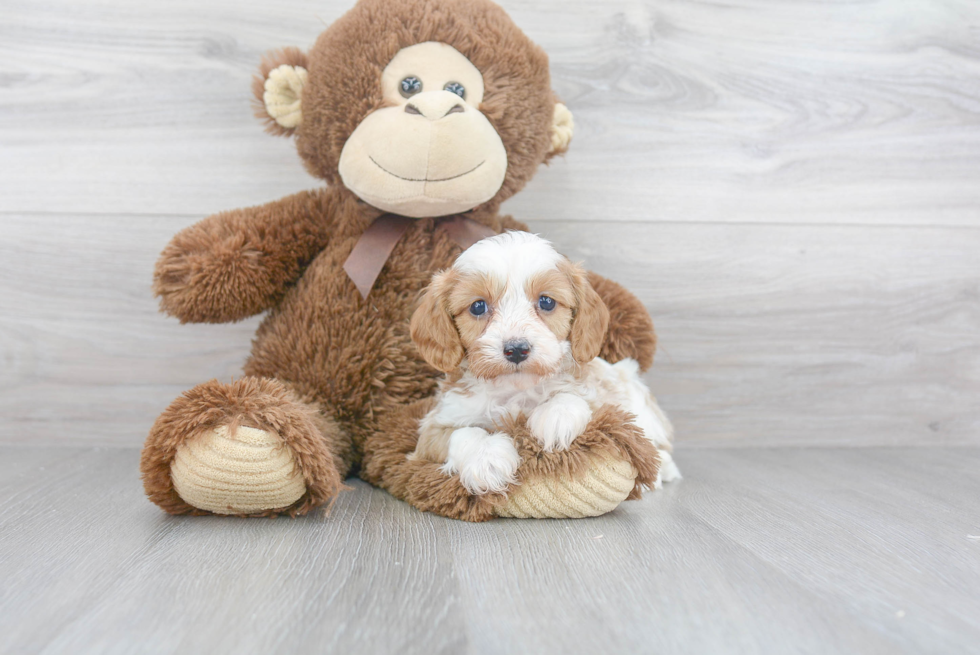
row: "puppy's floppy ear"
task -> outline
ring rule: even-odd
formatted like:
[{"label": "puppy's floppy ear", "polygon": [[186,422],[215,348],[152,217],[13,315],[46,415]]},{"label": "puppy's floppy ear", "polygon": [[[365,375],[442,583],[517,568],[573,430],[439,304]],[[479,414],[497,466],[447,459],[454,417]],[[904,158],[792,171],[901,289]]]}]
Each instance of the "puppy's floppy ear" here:
[{"label": "puppy's floppy ear", "polygon": [[290,47],[268,53],[263,57],[258,75],[253,78],[252,88],[256,101],[254,106],[256,116],[266,122],[266,130],[275,135],[288,136],[293,134],[302,121],[302,91],[308,80],[306,55],[296,47]]},{"label": "puppy's floppy ear", "polygon": [[447,270],[436,275],[422,297],[421,302],[411,318],[410,327],[411,337],[423,358],[436,369],[447,373],[457,369],[464,356],[464,348],[448,306],[448,298],[455,276],[453,270]]},{"label": "puppy's floppy ear", "polygon": [[573,357],[579,364],[585,364],[598,356],[605,340],[610,318],[609,310],[588,281],[586,272],[578,266],[565,259],[562,266],[571,283],[576,302],[572,324],[569,338]]}]

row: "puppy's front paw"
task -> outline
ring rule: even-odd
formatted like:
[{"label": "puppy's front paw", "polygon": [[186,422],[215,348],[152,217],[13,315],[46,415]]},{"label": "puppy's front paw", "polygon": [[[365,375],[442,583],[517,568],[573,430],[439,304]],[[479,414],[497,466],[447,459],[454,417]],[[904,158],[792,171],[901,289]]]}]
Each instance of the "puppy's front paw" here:
[{"label": "puppy's front paw", "polygon": [[471,427],[456,429],[450,438],[448,458],[441,470],[448,475],[458,473],[462,484],[471,494],[478,495],[494,492],[503,492],[510,485],[516,482],[516,471],[521,463],[521,459],[509,435],[499,432],[492,434],[481,428]]},{"label": "puppy's front paw", "polygon": [[544,451],[566,450],[578,435],[583,433],[592,417],[592,413],[587,402],[579,396],[566,393],[558,393],[533,411],[528,420],[529,429],[542,445]]}]

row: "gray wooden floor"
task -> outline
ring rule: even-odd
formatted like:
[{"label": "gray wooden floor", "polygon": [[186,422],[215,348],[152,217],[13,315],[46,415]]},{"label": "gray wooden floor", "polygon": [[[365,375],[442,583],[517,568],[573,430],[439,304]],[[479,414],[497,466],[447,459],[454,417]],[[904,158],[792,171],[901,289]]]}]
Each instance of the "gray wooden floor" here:
[{"label": "gray wooden floor", "polygon": [[136,473],[137,449],[45,448],[4,446],[0,454],[0,652],[92,653],[835,653],[976,653],[980,642],[980,480],[980,448],[681,449],[678,458],[688,479],[597,519],[570,521],[499,520],[477,526],[424,514],[359,481],[339,499],[330,515],[297,519],[174,518],[162,514],[142,499]]},{"label": "gray wooden floor", "polygon": [[683,482],[594,521],[462,524],[420,513],[356,481],[330,514],[293,521],[168,518],[143,498],[136,469],[138,449],[154,419],[177,394],[201,381],[238,375],[259,319],[218,326],[184,326],[159,314],[149,289],[154,258],[176,231],[215,211],[266,202],[320,184],[306,174],[290,141],[265,135],[251,113],[250,80],[263,51],[287,45],[305,47],[354,0],[0,0],[0,653],[208,652],[739,653],[977,653],[980,644],[980,2],[965,0],[826,2],[822,0],[503,0],[516,22],[550,53],[555,90],[575,114],[577,132],[568,155],[545,168],[505,208],[591,268],[627,285],[643,300],[659,328],[661,349],[648,381],[677,427]]}]

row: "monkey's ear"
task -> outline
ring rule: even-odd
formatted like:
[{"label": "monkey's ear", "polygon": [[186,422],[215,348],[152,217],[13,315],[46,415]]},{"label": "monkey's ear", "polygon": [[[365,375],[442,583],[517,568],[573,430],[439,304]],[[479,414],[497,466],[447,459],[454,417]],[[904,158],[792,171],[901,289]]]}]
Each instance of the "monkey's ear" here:
[{"label": "monkey's ear", "polygon": [[598,356],[604,343],[610,319],[610,313],[604,302],[588,281],[587,273],[579,266],[565,260],[558,266],[563,269],[571,283],[576,303],[569,339],[573,357],[579,364],[585,364]]},{"label": "monkey's ear", "polygon": [[574,122],[572,114],[564,104],[560,102],[556,102],[554,109],[552,124],[550,132],[551,145],[547,156],[548,158],[565,153],[568,148],[574,132]]},{"label": "monkey's ear", "polygon": [[253,78],[252,90],[256,100],[255,107],[255,115],[265,122],[267,131],[272,134],[286,136],[292,135],[302,120],[301,100],[303,88],[308,80],[306,55],[296,47],[290,47],[268,53],[263,57],[258,75]]},{"label": "monkey's ear", "polygon": [[410,324],[410,335],[422,357],[433,367],[443,372],[448,373],[456,369],[464,358],[464,348],[448,306],[448,296],[453,284],[454,273],[450,270],[437,274],[423,295],[420,305],[413,314]]}]

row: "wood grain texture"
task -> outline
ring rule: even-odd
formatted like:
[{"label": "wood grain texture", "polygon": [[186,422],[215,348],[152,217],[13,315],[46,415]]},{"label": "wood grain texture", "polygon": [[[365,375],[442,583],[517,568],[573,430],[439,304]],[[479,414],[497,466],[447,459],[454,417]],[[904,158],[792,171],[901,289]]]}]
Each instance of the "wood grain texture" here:
[{"label": "wood grain texture", "polygon": [[688,224],[560,225],[533,223],[555,239],[562,251],[626,285],[644,301],[660,334],[660,355],[647,379],[675,422],[679,439],[689,443],[741,445],[894,445],[976,443],[980,433],[980,283],[975,255],[980,247],[980,233],[976,230],[831,226],[693,225]]},{"label": "wood grain texture", "polygon": [[[543,171],[507,208],[574,257],[636,291],[657,320],[663,350],[649,380],[678,425],[680,439],[692,445],[962,444],[980,441],[977,250],[980,221],[980,187],[973,182],[980,159],[978,4],[948,0],[913,6],[893,1],[830,4],[804,0],[787,5],[745,0],[724,3],[612,1],[602,4],[537,0],[504,4],[521,26],[551,53],[555,87],[576,113],[578,136],[568,157]],[[210,212],[267,201],[318,184],[304,172],[290,141],[264,135],[251,115],[248,83],[263,50],[285,44],[308,45],[350,2],[247,2],[10,0],[0,23],[0,345],[0,442],[136,445],[171,398],[201,381],[238,375],[258,318],[227,326],[182,326],[157,314],[149,289],[152,264],[172,234]]]},{"label": "wood grain texture", "polygon": [[[568,158],[546,169],[508,208],[521,216],[591,221],[607,220],[980,225],[980,190],[975,174],[980,162],[980,4],[968,0],[838,2],[742,0],[609,0],[599,5],[582,1],[502,2],[520,26],[550,53],[556,90],[576,115],[577,134]],[[0,34],[0,168],[4,175],[0,211],[118,212],[198,215],[263,202],[312,186],[289,142],[265,136],[251,115],[249,82],[263,51],[287,45],[308,47],[323,28],[350,6],[351,0],[268,2],[140,1],[6,0]]]},{"label": "wood grain texture", "polygon": [[[854,445],[975,444],[980,442],[980,329],[980,289],[977,277],[978,230],[958,228],[611,223],[603,226],[534,220],[531,227],[552,238],[563,252],[631,288],[643,300],[658,326],[661,349],[648,381],[675,423],[679,442],[690,445]],[[7,309],[0,317],[0,351],[6,364],[0,371],[0,442],[139,445],[158,413],[181,391],[214,377],[226,380],[240,374],[258,319],[231,325],[183,325],[158,313],[149,289],[153,260],[172,234],[191,221],[185,217],[54,215],[7,216],[5,226],[10,239],[0,243],[0,294]]]},{"label": "wood grain texture", "polygon": [[975,501],[980,490],[978,449],[681,449],[677,457],[687,479],[597,519],[570,521],[497,520],[476,526],[420,513],[359,481],[339,499],[331,514],[292,519],[169,518],[143,498],[136,471],[137,449],[28,448],[4,446],[0,456],[0,652],[90,653],[321,652],[366,653],[576,653],[621,652],[943,654],[973,651],[980,636],[980,543]]}]

